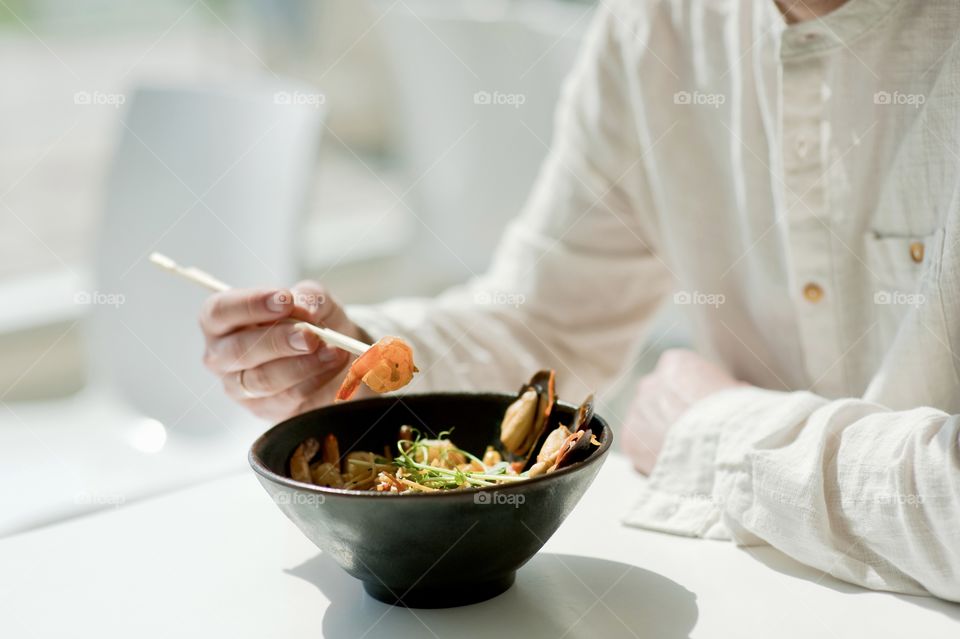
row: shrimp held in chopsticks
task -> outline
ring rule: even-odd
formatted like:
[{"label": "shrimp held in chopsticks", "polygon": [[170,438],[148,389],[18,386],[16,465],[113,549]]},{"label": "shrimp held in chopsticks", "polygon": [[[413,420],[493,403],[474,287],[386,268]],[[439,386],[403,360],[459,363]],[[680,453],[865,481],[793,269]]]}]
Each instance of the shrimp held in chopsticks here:
[{"label": "shrimp held in chopsticks", "polygon": [[348,400],[354,395],[362,381],[376,393],[384,393],[400,389],[411,381],[414,373],[418,371],[413,361],[413,350],[400,338],[387,336],[383,338],[373,345],[352,364],[336,396],[337,401]]}]

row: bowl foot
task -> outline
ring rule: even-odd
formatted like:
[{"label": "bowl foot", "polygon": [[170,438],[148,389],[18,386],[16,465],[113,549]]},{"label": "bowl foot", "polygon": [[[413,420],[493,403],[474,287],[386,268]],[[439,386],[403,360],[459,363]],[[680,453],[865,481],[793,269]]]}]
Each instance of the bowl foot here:
[{"label": "bowl foot", "polygon": [[363,586],[366,592],[374,598],[385,603],[413,608],[442,608],[466,605],[480,602],[496,596],[509,589],[515,580],[516,572],[512,572],[488,581],[477,583],[463,582],[442,587],[415,587],[411,589],[403,588],[389,588],[378,581],[364,581]]}]

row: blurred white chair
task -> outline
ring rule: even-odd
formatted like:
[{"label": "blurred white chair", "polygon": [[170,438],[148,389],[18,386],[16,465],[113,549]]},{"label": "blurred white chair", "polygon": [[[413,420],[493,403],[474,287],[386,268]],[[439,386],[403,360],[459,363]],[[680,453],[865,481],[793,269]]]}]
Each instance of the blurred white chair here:
[{"label": "blurred white chair", "polygon": [[152,250],[163,252],[184,264],[195,264],[239,287],[293,282],[297,273],[294,237],[303,215],[315,166],[322,110],[302,87],[256,84],[240,87],[138,89],[123,120],[108,187],[91,289],[76,292],[75,302],[90,306],[84,324],[90,367],[88,388],[64,401],[1,405],[0,410],[0,471],[6,494],[0,514],[0,536],[178,487],[246,466],[245,449],[263,426],[224,398],[219,381],[201,366],[202,340],[195,317],[207,292],[159,270],[146,259]]},{"label": "blurred white chair", "polygon": [[420,255],[435,260],[435,269],[457,280],[484,270],[506,223],[519,212],[532,186],[552,136],[553,116],[562,81],[571,68],[592,8],[589,4],[552,0],[515,1],[463,0],[456,2],[408,1],[399,5],[384,0],[376,4],[385,13],[381,23],[394,71],[399,102],[397,125],[404,159],[416,184],[410,202],[429,232],[421,233]]}]

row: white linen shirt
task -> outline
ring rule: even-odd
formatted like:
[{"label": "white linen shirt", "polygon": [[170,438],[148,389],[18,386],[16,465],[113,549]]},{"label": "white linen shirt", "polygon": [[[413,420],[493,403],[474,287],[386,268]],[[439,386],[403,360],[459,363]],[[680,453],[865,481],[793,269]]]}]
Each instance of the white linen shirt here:
[{"label": "white linen shirt", "polygon": [[960,598],[960,381],[956,348],[960,345],[960,46],[960,4],[953,0],[852,0],[822,19],[787,26],[772,1],[729,0],[603,1],[557,111],[555,141],[523,214],[508,229],[488,273],[434,300],[399,300],[351,311],[371,335],[396,334],[411,340],[422,372],[411,389],[516,389],[536,368],[557,367],[561,395],[575,401],[589,390],[602,389],[621,373],[654,311],[672,293],[693,321],[698,349],[753,386],[720,392],[696,404],[671,428],[657,465],[628,523],[675,533],[770,544],[801,561],[864,587]]}]

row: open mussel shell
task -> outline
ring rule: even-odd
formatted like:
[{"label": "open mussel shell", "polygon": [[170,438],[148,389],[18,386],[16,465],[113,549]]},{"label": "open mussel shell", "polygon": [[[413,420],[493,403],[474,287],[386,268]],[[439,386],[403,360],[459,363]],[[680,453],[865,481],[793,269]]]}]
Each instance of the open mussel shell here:
[{"label": "open mussel shell", "polygon": [[555,372],[551,370],[542,370],[535,374],[531,379],[529,387],[536,389],[539,399],[537,412],[535,421],[526,442],[527,447],[526,456],[531,457],[535,452],[535,445],[546,431],[549,423],[553,407],[557,400],[555,388]]},{"label": "open mussel shell", "polygon": [[501,424],[500,439],[503,446],[512,456],[517,468],[521,469],[527,466],[538,450],[537,446],[545,435],[548,428],[553,407],[556,401],[555,374],[554,370],[541,370],[536,373],[527,384],[522,386],[516,399],[507,410]]},{"label": "open mussel shell", "polygon": [[564,443],[563,447],[558,455],[554,468],[554,470],[558,470],[584,460],[591,454],[592,445],[591,441],[593,432],[589,429],[574,432]]},{"label": "open mussel shell", "polygon": [[593,396],[591,393],[578,408],[576,420],[571,434],[564,443],[555,463],[553,470],[557,470],[584,460],[591,455],[593,434],[588,426],[593,416],[594,410]]},{"label": "open mussel shell", "polygon": [[594,415],[594,398],[593,394],[589,394],[578,408],[578,410],[574,426],[571,430],[575,431],[586,430]]}]

